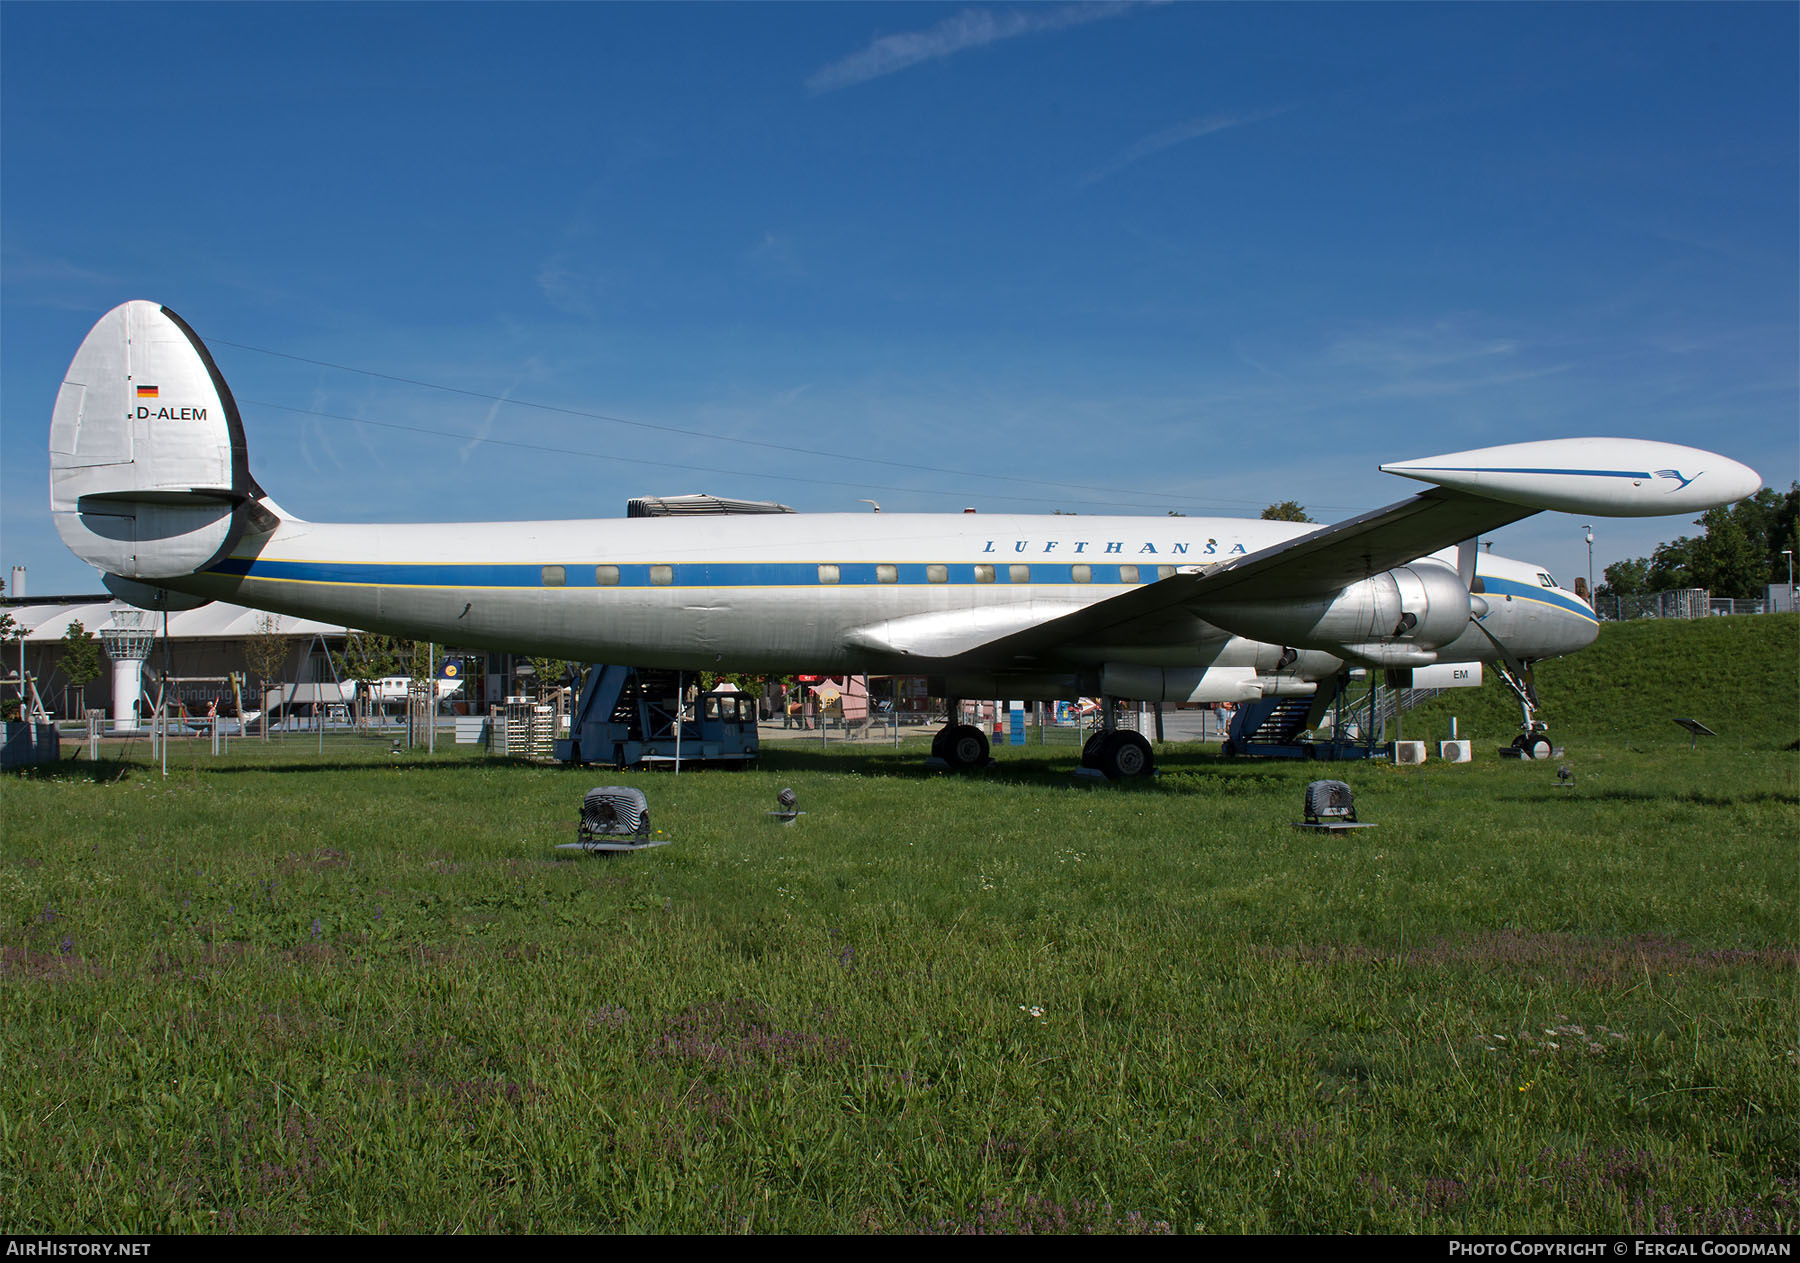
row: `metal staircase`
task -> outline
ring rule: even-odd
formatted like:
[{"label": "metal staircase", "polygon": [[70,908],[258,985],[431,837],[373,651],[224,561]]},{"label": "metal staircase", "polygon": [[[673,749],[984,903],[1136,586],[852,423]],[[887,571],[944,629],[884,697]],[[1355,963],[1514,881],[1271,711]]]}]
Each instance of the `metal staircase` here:
[{"label": "metal staircase", "polygon": [[[1334,681],[1321,682],[1318,693],[1310,697],[1271,698],[1238,706],[1222,750],[1233,756],[1298,759],[1339,759],[1376,757],[1389,724],[1396,716],[1433,696],[1441,690],[1383,688],[1379,678],[1371,679],[1368,691],[1350,697],[1351,677],[1341,676]],[[1315,734],[1309,741],[1303,735],[1310,730]]]},{"label": "metal staircase", "polygon": [[1263,757],[1310,758],[1300,738],[1309,725],[1307,721],[1313,699],[1308,697],[1266,698],[1260,701],[1240,704],[1235,712],[1224,747],[1227,754]]}]

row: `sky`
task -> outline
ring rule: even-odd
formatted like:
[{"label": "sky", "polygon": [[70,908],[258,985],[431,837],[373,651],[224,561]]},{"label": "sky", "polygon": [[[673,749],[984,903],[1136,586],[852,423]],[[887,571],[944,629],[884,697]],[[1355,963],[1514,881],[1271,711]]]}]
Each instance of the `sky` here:
[{"label": "sky", "polygon": [[[242,408],[253,473],[283,508],[312,520],[397,521],[620,516],[629,497],[703,491],[824,511],[888,510],[1238,515],[1290,498],[1326,522],[1409,496],[1418,485],[1376,472],[1379,463],[1528,439],[1611,434],[1696,444],[1747,462],[1783,491],[1800,473],[1799,7],[1789,4],[56,4],[5,2],[0,20],[0,577],[25,564],[30,594],[98,591],[98,576],[63,548],[48,517],[46,433],[67,362],[99,315],[133,297],[167,304],[205,338]],[[1547,513],[1497,533],[1494,551],[1547,564],[1566,586],[1589,567],[1583,519]],[[1697,528],[1667,518],[1594,521],[1593,572]]]}]

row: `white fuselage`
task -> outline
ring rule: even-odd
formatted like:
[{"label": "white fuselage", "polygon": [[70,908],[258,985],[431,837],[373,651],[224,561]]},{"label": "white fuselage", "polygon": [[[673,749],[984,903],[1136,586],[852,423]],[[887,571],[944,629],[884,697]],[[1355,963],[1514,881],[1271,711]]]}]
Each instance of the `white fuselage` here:
[{"label": "white fuselage", "polygon": [[[209,572],[168,583],[184,591],[377,631],[456,644],[634,665],[772,672],[854,670],[930,674],[959,669],[953,655],[894,649],[879,629],[920,615],[945,614],[961,629],[978,625],[997,635],[1040,623],[1188,567],[1225,562],[1314,529],[1311,525],[1246,519],[919,515],[887,513],[446,524],[348,525],[286,520],[270,535],[248,539]],[[1535,567],[1484,555],[1479,571],[1490,586],[1488,625],[1514,652],[1531,659],[1567,652],[1592,641],[1593,611],[1571,593],[1540,583]],[[1180,667],[1208,666],[1225,650],[1232,633],[1175,609],[1150,628],[1061,648],[1029,669],[1048,672],[1090,670],[1108,662]],[[1473,631],[1440,654],[1441,661],[1493,658],[1492,644]]]}]

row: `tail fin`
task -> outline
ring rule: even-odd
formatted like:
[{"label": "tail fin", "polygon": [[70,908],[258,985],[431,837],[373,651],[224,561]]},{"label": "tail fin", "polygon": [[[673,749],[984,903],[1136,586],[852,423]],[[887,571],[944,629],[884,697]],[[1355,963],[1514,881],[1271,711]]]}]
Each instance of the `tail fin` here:
[{"label": "tail fin", "polygon": [[177,314],[152,302],[134,300],[111,310],[96,323],[75,355],[56,401],[50,433],[50,484],[52,517],[65,544],[79,557],[111,574],[134,579],[174,578],[203,571],[229,553],[251,522],[263,530],[275,524],[248,469],[243,427],[234,398],[201,340]]}]

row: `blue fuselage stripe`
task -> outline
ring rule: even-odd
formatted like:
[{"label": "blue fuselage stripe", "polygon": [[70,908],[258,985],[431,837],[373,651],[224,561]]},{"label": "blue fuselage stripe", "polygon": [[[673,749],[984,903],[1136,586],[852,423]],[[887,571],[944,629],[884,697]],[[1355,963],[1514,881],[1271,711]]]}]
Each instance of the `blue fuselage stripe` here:
[{"label": "blue fuselage stripe", "polygon": [[1506,596],[1542,602],[1591,621],[1597,621],[1592,610],[1584,605],[1577,599],[1558,590],[1507,579],[1483,576],[1482,581],[1487,597]]},{"label": "blue fuselage stripe", "polygon": [[[545,564],[413,564],[230,559],[214,567],[214,573],[267,581],[359,586],[515,589],[799,588],[929,586],[1005,586],[1012,582],[1010,565],[979,565],[988,577],[977,579],[977,563],[945,564],[945,579],[932,583],[925,563],[895,563],[893,581],[881,582],[876,562],[836,562],[837,583],[821,580],[819,563],[672,563],[666,583],[652,582],[652,564],[623,564],[603,567],[609,574],[616,570],[617,583],[601,583],[595,564],[561,564],[562,583],[545,583]],[[1032,563],[1027,569],[1030,584],[1084,587],[1141,584],[1158,578],[1158,566],[1138,566],[1136,579],[1124,578],[1121,565],[1088,565],[1089,580],[1077,583],[1072,565]],[[1592,611],[1559,590],[1497,577],[1482,576],[1486,594],[1536,600],[1592,621]]]},{"label": "blue fuselage stripe", "polygon": [[[604,568],[617,582],[601,582],[597,565],[560,563],[562,583],[545,583],[545,564],[416,564],[228,559],[213,567],[214,573],[263,580],[311,583],[413,587],[520,588],[785,587],[1003,585],[1011,582],[1011,567],[1005,563],[979,565],[987,577],[977,578],[978,563],[946,564],[944,579],[933,584],[926,563],[893,564],[894,578],[883,583],[875,562],[833,562],[838,577],[835,584],[821,578],[819,563],[672,563],[666,583],[652,582],[652,564],[621,564]],[[1159,576],[1158,566],[1088,565],[1089,578],[1078,586],[1149,582]],[[1073,565],[1031,563],[1028,582],[1035,584],[1076,584]],[[1122,569],[1136,570],[1136,579],[1123,577]]]},{"label": "blue fuselage stripe", "polygon": [[1526,467],[1506,468],[1480,466],[1474,467],[1407,467],[1406,473],[1454,473],[1458,472],[1477,473],[1547,475],[1649,479],[1656,475],[1648,471]]}]

